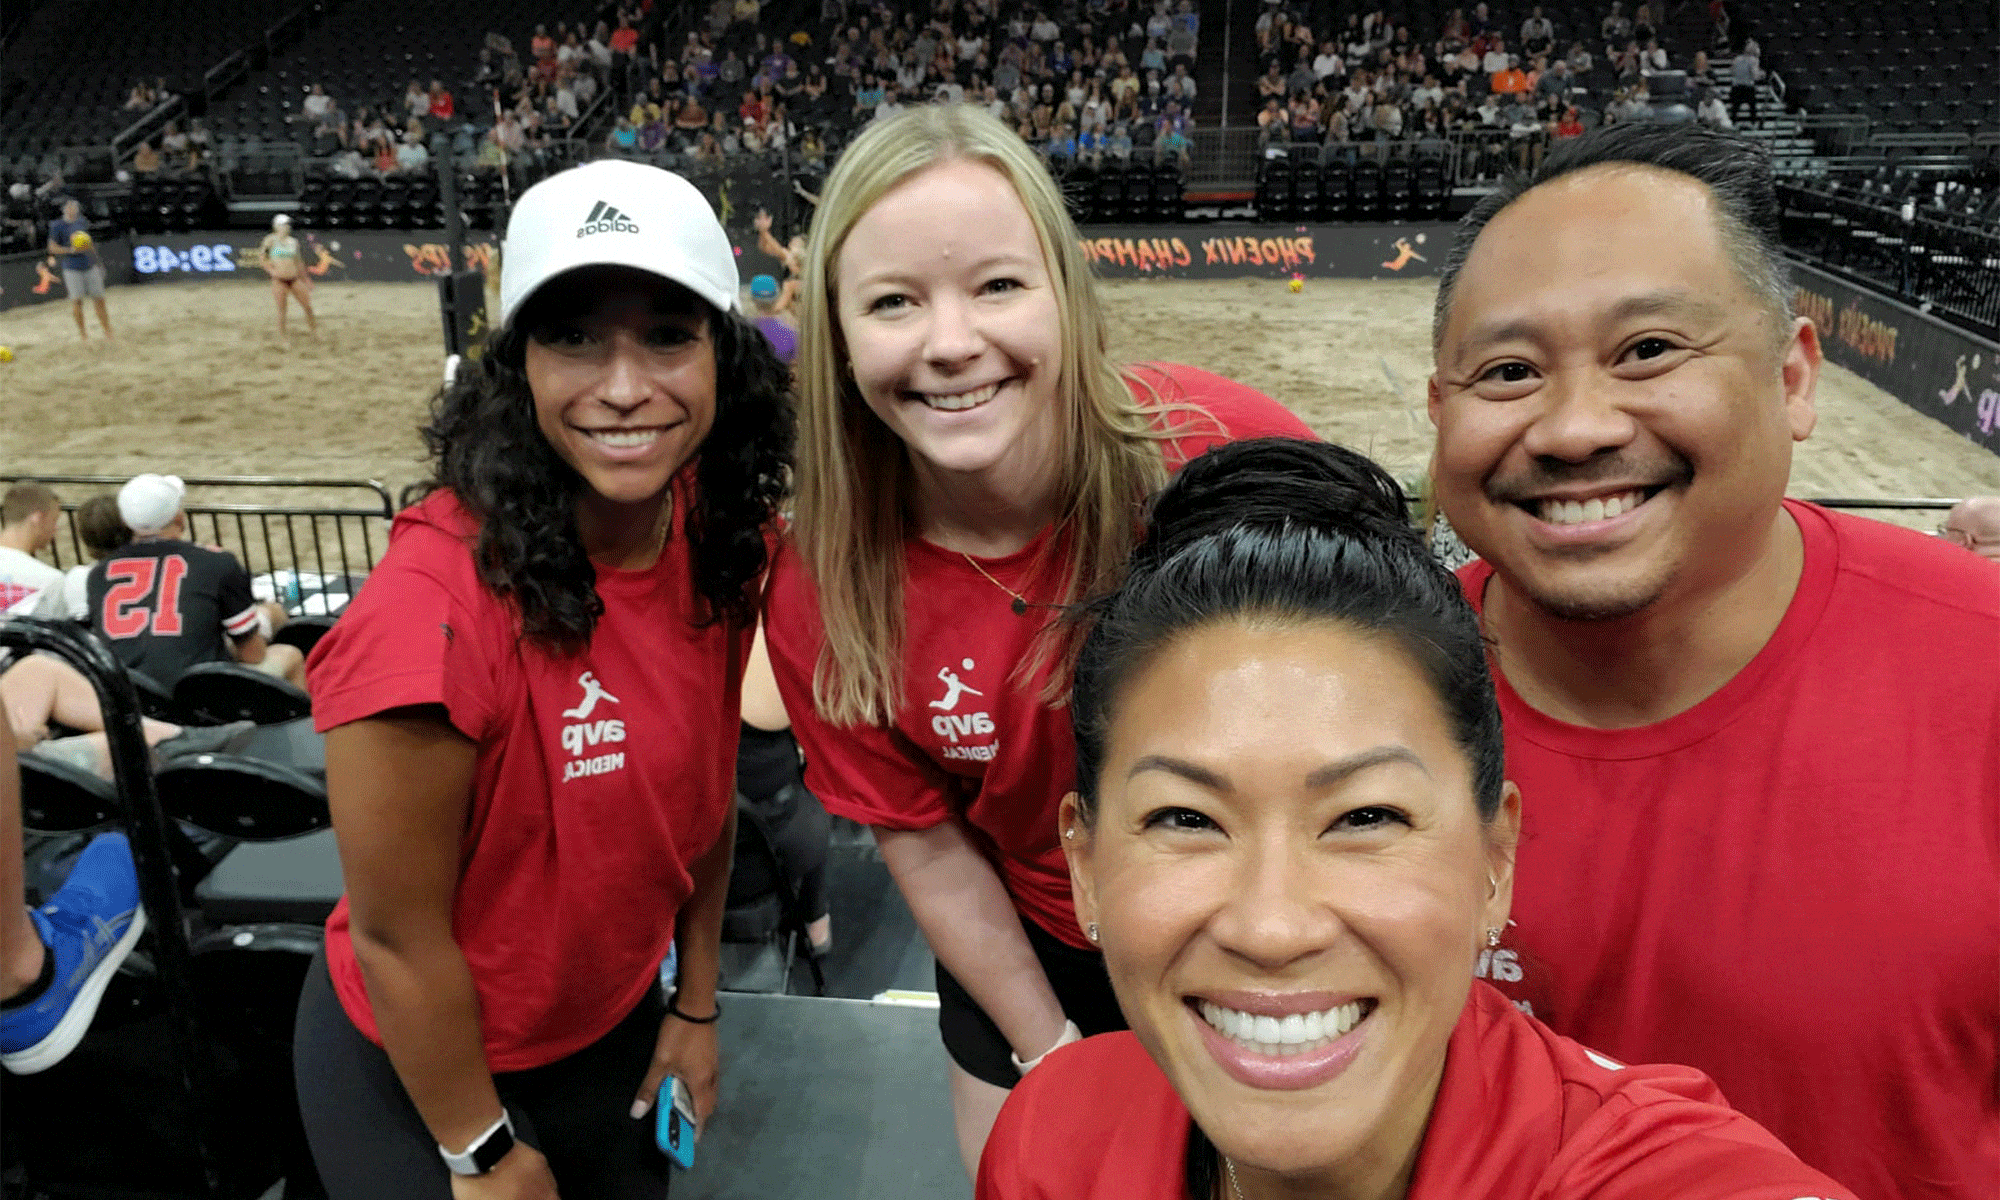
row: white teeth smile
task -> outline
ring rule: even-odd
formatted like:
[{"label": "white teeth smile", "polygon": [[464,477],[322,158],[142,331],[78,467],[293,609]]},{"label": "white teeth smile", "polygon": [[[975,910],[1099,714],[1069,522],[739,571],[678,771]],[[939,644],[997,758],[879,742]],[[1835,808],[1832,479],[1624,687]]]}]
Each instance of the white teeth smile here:
[{"label": "white teeth smile", "polygon": [[1644,491],[1637,489],[1604,498],[1593,498],[1583,502],[1556,500],[1545,500],[1539,503],[1538,515],[1543,522],[1552,525],[1567,525],[1612,518],[1638,507],[1646,499]]},{"label": "white teeth smile", "polygon": [[660,430],[653,428],[630,430],[585,430],[586,436],[609,447],[618,448],[637,448],[649,445],[658,439]]},{"label": "white teeth smile", "polygon": [[976,407],[992,399],[1001,387],[999,382],[971,391],[955,394],[916,393],[927,406],[942,411],[960,411]]},{"label": "white teeth smile", "polygon": [[1373,1006],[1369,1002],[1355,1001],[1320,1012],[1288,1015],[1282,1018],[1251,1014],[1204,1001],[1199,1003],[1200,1016],[1225,1037],[1254,1053],[1269,1057],[1288,1057],[1319,1049],[1352,1030]]}]

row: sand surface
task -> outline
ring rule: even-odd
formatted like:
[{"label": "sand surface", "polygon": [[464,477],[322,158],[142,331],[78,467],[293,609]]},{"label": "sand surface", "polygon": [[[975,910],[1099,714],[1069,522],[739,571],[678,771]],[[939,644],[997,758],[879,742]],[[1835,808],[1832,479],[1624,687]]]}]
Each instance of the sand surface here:
[{"label": "sand surface", "polygon": [[[418,284],[323,283],[315,292],[321,331],[308,337],[295,309],[291,338],[279,341],[269,291],[259,283],[149,284],[113,290],[109,302],[118,340],[79,342],[66,302],[0,312],[0,339],[17,357],[0,368],[0,471],[25,473],[248,475],[382,480],[394,491],[423,476],[417,429],[440,374],[442,346],[435,291]],[[1119,357],[1188,362],[1258,387],[1292,407],[1319,433],[1368,452],[1403,478],[1422,472],[1432,437],[1423,409],[1432,285],[1424,281],[1314,282],[1296,296],[1272,281],[1129,281],[1104,286]],[[1918,497],[2000,492],[2000,460],[1840,368],[1829,367],[1819,383],[1819,429],[1797,452],[1792,493],[1803,496]],[[1889,515],[1928,529],[1938,514]]]}]

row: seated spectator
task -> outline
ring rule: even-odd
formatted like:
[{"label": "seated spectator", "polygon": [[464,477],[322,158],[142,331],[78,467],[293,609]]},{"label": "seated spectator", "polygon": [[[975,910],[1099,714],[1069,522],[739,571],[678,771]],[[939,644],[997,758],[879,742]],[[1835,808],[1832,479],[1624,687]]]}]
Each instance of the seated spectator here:
[{"label": "seated spectator", "polygon": [[409,81],[403,96],[402,107],[407,117],[423,117],[429,115],[431,102],[430,95],[414,78]]},{"label": "seated spectator", "polygon": [[[1197,38],[1194,32],[1186,28],[1176,26],[1170,33],[1166,41],[1166,50],[1167,60],[1170,65],[1194,65],[1197,48]],[[1300,63],[1309,71],[1310,65],[1306,56],[1301,56]]]},{"label": "seated spectator", "polygon": [[1609,12],[1600,24],[1600,38],[1608,45],[1621,45],[1631,38],[1633,31],[1632,23],[1622,12],[1622,7],[1618,0],[1613,0]]},{"label": "seated spectator", "polygon": [[1106,144],[1106,155],[1114,161],[1123,163],[1131,159],[1135,149],[1129,125],[1123,121],[1113,126]]},{"label": "seated spectator", "polygon": [[78,506],[72,518],[74,530],[92,562],[74,565],[63,573],[62,602],[63,614],[73,620],[88,624],[89,615],[87,583],[91,565],[108,557],[132,540],[132,534],[118,513],[116,495],[108,493],[92,497]]},{"label": "seated spectator", "polygon": [[1189,168],[1192,143],[1184,128],[1180,125],[1168,124],[1161,129],[1154,144],[1154,162],[1160,165],[1174,165],[1185,171]]},{"label": "seated spectator", "polygon": [[[1282,101],[1289,95],[1290,90],[1285,77],[1276,58],[1271,58],[1268,62],[1266,73],[1256,79],[1256,88],[1259,99],[1276,99]],[[1118,81],[1114,81],[1114,90],[1118,85]]]},{"label": "seated spectator", "polygon": [[425,135],[421,127],[413,119],[411,129],[406,131],[403,141],[395,150],[394,169],[402,173],[413,173],[427,170],[431,157],[425,143]]},{"label": "seated spectator", "polygon": [[150,110],[157,103],[153,90],[142,80],[134,84],[122,109],[129,111],[143,111]]},{"label": "seated spectator", "polygon": [[1726,131],[1733,130],[1734,124],[1730,117],[1727,106],[1717,92],[1711,89],[1706,89],[1698,103],[1695,112],[1697,120],[1701,123],[1715,129]]},{"label": "seated spectator", "polygon": [[1312,92],[1320,83],[1308,62],[1302,58],[1296,63],[1291,71],[1286,77],[1286,92],[1288,96],[1303,92]]},{"label": "seated spectator", "polygon": [[1641,76],[1647,76],[1668,71],[1670,67],[1667,52],[1659,44],[1656,38],[1648,38],[1639,54],[1639,68]]},{"label": "seated spectator", "polygon": [[153,174],[159,172],[162,166],[162,160],[149,139],[140,142],[134,153],[130,169],[137,174]]},{"label": "seated spectator", "polygon": [[1256,122],[1260,130],[1260,137],[1265,142],[1277,141],[1283,142],[1289,139],[1289,115],[1286,109],[1281,107],[1278,97],[1270,96],[1265,98],[1264,107],[1256,114]]},{"label": "seated spectator", "polygon": [[332,97],[326,94],[321,84],[313,83],[301,103],[301,111],[295,119],[316,125],[322,123],[337,107]]},{"label": "seated spectator", "polygon": [[1580,136],[1585,130],[1578,111],[1574,106],[1566,106],[1554,128],[1553,135],[1556,139],[1566,139]]},{"label": "seated spectator", "polygon": [[537,23],[530,41],[531,57],[537,60],[554,56],[556,43],[549,34],[545,25]]},{"label": "seated spectator", "polygon": [[284,610],[255,603],[248,573],[232,554],[186,541],[187,519],[181,507],[185,489],[177,477],[143,473],[125,484],[118,494],[118,512],[135,537],[118,555],[93,565],[87,584],[92,629],[108,641],[114,655],[127,667],[142,670],[170,689],[188,667],[199,663],[235,660],[304,687],[303,657],[295,647],[269,643],[270,631],[284,620]]},{"label": "seated spectator", "polygon": [[[0,650],[0,704],[15,753],[33,752],[109,779],[113,778],[102,711],[93,686],[78,670],[56,657],[38,654],[13,659]],[[209,727],[193,727],[141,717],[141,734],[157,763],[194,754],[238,751],[256,727],[254,722],[244,721]]]},{"label": "seated spectator", "polygon": [[1940,536],[1985,558],[2000,562],[2000,496],[1976,496],[1962,500],[1952,508],[1938,532]]},{"label": "seated spectator", "polygon": [[1404,114],[1400,105],[1393,101],[1385,98],[1374,103],[1370,116],[1371,124],[1377,141],[1393,141],[1402,139],[1404,128]]},{"label": "seated spectator", "polygon": [[1509,56],[1505,67],[1500,71],[1492,73],[1489,83],[1490,91],[1501,97],[1504,105],[1507,98],[1521,96],[1529,93],[1529,83],[1526,73],[1521,70],[1517,56]]},{"label": "seated spectator", "polygon": [[1568,63],[1563,59],[1558,58],[1540,73],[1534,87],[1537,97],[1553,97],[1559,100],[1567,99],[1573,83]]},{"label": "seated spectator", "polygon": [[18,615],[54,618],[64,615],[62,570],[35,557],[53,544],[62,513],[59,499],[49,487],[34,483],[18,483],[9,488],[0,500],[0,615]]},{"label": "seated spectator", "polygon": [[1544,53],[1553,46],[1555,36],[1553,23],[1544,15],[1541,6],[1537,5],[1532,8],[1530,16],[1521,24],[1520,35],[1523,51],[1530,54]]},{"label": "seated spectator", "polygon": [[1513,58],[1507,53],[1503,39],[1496,35],[1490,39],[1488,46],[1481,59],[1481,68],[1489,77],[1507,69]]},{"label": "seated spectator", "polygon": [[1301,93],[1294,97],[1289,107],[1289,140],[1295,144],[1311,144],[1320,137],[1321,111],[1318,100],[1308,93]]},{"label": "seated spectator", "polygon": [[1566,61],[1572,76],[1581,82],[1594,65],[1594,58],[1581,42],[1573,42],[1566,56]]},{"label": "seated spectator", "polygon": [[1054,163],[1065,164],[1074,161],[1078,153],[1078,146],[1070,124],[1058,122],[1055,126],[1044,148],[1045,155]]},{"label": "seated spectator", "polygon": [[427,92],[428,104],[426,114],[438,120],[447,120],[455,116],[455,104],[453,95],[444,86],[441,81],[433,79]]}]

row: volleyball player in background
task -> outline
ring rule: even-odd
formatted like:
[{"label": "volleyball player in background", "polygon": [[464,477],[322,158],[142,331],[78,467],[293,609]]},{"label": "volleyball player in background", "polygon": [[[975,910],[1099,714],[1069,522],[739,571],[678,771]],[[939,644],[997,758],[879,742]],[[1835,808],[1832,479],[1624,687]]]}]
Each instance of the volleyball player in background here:
[{"label": "volleyball player in background", "polygon": [[1272,434],[1311,437],[1310,430],[1271,398],[1188,366],[1112,364],[1094,283],[1057,189],[1033,151],[990,115],[968,106],[926,106],[873,124],[846,150],[826,184],[807,245],[800,310],[801,433],[794,537],[775,562],[764,624],[773,668],[807,762],[806,782],[831,812],[867,824],[938,960],[937,981],[959,1146],[970,1171],[1007,1090],[1053,1046],[1124,1025],[1096,950],[1077,924],[1056,831],[1057,804],[1074,785],[1073,743],[1061,702],[1069,650],[1050,622],[1055,607],[1114,582],[1138,531],[1142,503],[1180,463],[1222,440]]},{"label": "volleyball player in background", "polygon": [[316,333],[316,319],[311,304],[312,279],[306,268],[298,239],[293,234],[290,218],[283,213],[272,218],[272,232],[264,237],[260,245],[263,269],[271,281],[272,291],[277,308],[278,332],[282,336],[287,332],[288,300],[296,299],[308,322],[309,330]]}]

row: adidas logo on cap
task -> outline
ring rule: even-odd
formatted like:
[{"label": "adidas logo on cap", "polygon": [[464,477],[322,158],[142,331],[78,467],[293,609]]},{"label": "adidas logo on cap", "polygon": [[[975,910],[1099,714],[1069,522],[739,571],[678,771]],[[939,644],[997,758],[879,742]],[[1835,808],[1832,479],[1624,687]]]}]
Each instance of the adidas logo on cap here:
[{"label": "adidas logo on cap", "polygon": [[639,233],[639,227],[615,207],[598,200],[575,236],[580,238],[590,235],[610,232]]}]

